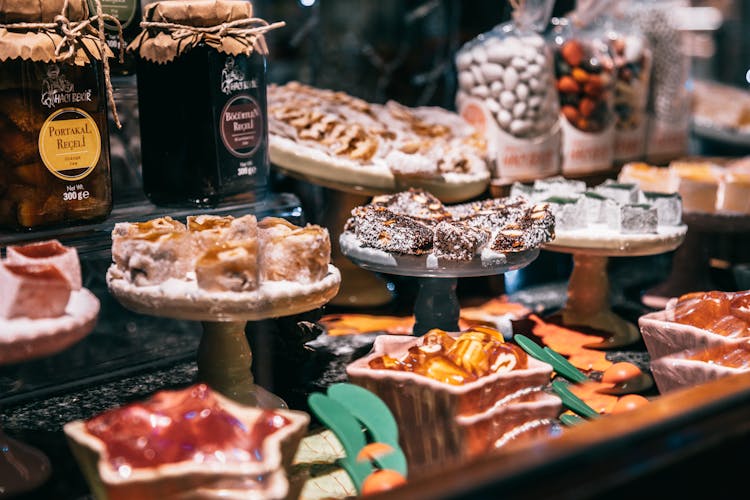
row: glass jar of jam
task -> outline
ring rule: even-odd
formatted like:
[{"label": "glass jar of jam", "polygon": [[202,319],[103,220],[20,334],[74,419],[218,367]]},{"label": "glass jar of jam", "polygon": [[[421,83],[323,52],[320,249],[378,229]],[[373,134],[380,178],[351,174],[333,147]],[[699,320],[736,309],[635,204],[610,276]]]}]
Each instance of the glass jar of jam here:
[{"label": "glass jar of jam", "polygon": [[[120,31],[114,22],[110,20],[105,20],[105,39],[108,46],[115,55],[119,55],[140,31],[141,11],[141,0],[100,0],[102,12],[115,18],[119,21],[122,32],[122,40],[120,36]],[[127,53],[123,55],[122,63],[118,56],[110,62],[112,75],[123,76],[135,73],[135,61],[132,55]],[[90,11],[95,12],[95,0],[88,0]]]},{"label": "glass jar of jam", "polygon": [[[107,118],[107,97],[102,59],[111,53],[101,46],[93,28],[75,39],[66,38],[62,33],[63,24],[70,30],[89,17],[86,0],[68,0],[66,11],[64,0],[52,0],[30,4],[25,0],[9,0],[0,4],[0,128],[0,226],[16,230],[93,221],[105,218],[112,210],[112,200]],[[68,20],[62,23],[54,23],[55,17],[61,14]]]},{"label": "glass jar of jam", "polygon": [[156,204],[171,206],[191,205],[212,206],[237,194],[260,200],[266,193],[269,167],[266,92],[266,52],[262,32],[268,28],[264,22],[252,18],[252,5],[245,1],[163,1],[145,6],[143,30],[127,50],[137,53],[137,65],[143,183],[146,195]]}]

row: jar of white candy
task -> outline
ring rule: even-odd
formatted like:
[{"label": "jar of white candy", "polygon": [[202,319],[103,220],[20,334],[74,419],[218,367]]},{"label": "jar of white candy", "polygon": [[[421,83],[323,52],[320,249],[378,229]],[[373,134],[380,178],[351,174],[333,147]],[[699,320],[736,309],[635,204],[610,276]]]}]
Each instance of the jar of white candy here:
[{"label": "jar of white candy", "polygon": [[611,169],[613,162],[614,140],[616,118],[614,112],[615,69],[607,41],[596,21],[612,2],[607,0],[578,0],[576,9],[564,18],[553,19],[551,29],[548,34],[548,40],[554,52],[556,85],[559,93],[562,131],[562,172],[566,175],[586,174]]},{"label": "jar of white candy", "polygon": [[559,173],[560,128],[558,116],[559,104],[554,82],[551,53],[540,33],[549,21],[553,0],[535,0],[513,1],[514,13],[512,22],[503,24],[465,44],[456,56],[459,86],[455,103],[462,116],[485,134],[490,160],[494,164],[493,177],[503,182],[531,180]]},{"label": "jar of white candy", "polygon": [[647,135],[646,158],[650,163],[662,164],[685,155],[688,150],[688,143],[691,111],[689,94],[686,83],[689,77],[690,67],[689,59],[682,49],[681,36],[674,23],[679,9],[687,6],[688,2],[681,0],[630,0],[621,4],[624,19],[641,30],[649,42],[653,56],[653,70],[651,75],[650,94],[648,106],[649,123]]}]

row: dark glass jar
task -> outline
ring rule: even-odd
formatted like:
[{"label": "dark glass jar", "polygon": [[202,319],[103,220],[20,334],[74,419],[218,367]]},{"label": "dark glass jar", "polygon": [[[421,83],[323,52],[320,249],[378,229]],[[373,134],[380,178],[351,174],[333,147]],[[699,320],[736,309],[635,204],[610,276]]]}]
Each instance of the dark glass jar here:
[{"label": "dark glass jar", "polygon": [[[100,0],[103,13],[117,18],[121,26],[124,45],[121,43],[116,24],[109,20],[105,20],[105,41],[115,56],[110,62],[110,70],[113,75],[124,76],[135,72],[135,63],[134,56],[129,53],[123,53],[123,63],[119,59],[120,53],[125,50],[127,46],[137,35],[140,31],[141,11],[141,0]],[[92,13],[96,13],[95,0],[88,0],[89,8]]]},{"label": "dark glass jar", "polygon": [[266,58],[256,51],[249,56],[223,54],[201,43],[191,50],[164,64],[138,59],[137,65],[143,183],[146,195],[156,204],[212,206],[233,195],[245,194],[258,200],[265,196],[269,172],[266,85]]}]

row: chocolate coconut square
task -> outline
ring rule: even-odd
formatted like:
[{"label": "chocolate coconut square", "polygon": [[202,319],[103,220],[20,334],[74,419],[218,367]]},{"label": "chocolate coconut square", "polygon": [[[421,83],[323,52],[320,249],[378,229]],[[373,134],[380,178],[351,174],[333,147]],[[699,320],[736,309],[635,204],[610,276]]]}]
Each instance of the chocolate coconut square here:
[{"label": "chocolate coconut square", "polygon": [[435,228],[434,242],[433,245],[435,255],[439,258],[454,260],[464,260],[468,261],[473,259],[487,243],[490,235],[488,231],[480,228],[474,228],[465,223],[457,222],[439,222]]}]

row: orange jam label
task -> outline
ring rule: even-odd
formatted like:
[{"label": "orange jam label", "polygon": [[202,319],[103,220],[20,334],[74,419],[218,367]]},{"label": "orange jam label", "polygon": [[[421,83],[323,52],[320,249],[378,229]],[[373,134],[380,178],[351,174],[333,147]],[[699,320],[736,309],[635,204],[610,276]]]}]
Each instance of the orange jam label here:
[{"label": "orange jam label", "polygon": [[88,176],[98,164],[101,153],[101,137],[97,124],[89,114],[79,108],[64,108],[55,112],[45,121],[40,132],[38,145],[42,160],[48,170],[55,176],[66,181],[75,181],[80,180]]}]

